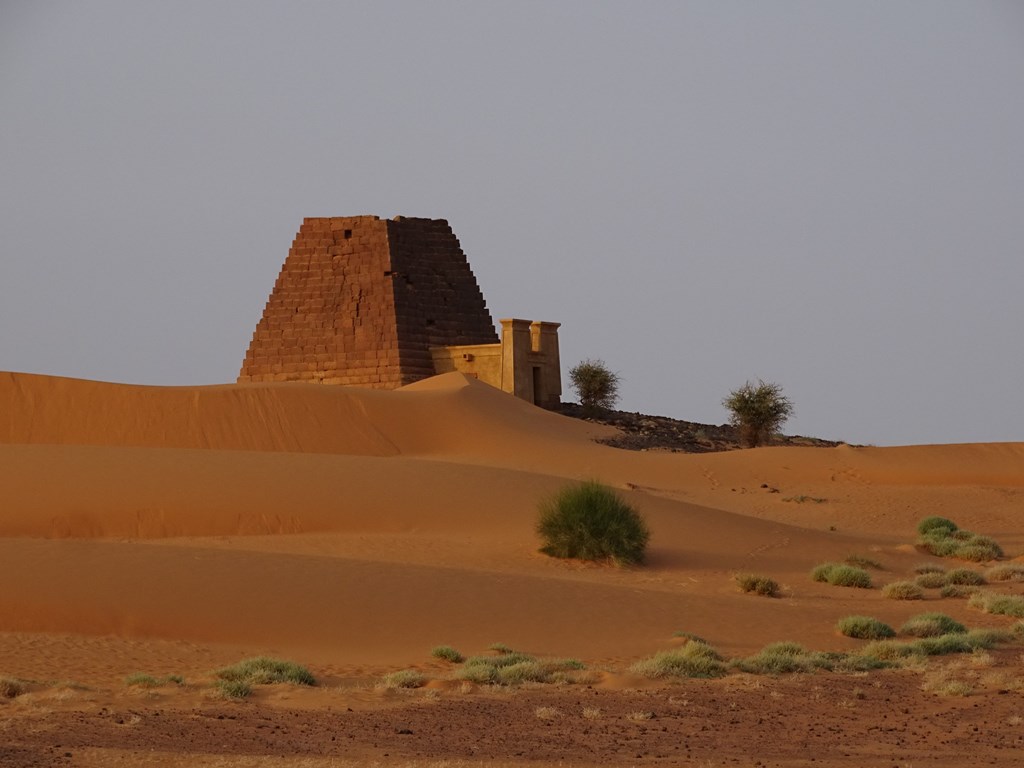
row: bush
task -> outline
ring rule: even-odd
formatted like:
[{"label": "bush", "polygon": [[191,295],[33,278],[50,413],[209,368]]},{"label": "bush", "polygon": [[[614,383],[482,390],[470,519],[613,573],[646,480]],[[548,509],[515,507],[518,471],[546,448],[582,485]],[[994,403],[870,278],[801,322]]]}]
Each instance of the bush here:
[{"label": "bush", "polygon": [[456,678],[480,684],[493,684],[505,686],[513,686],[525,683],[570,683],[583,681],[588,676],[578,674],[585,669],[585,665],[577,659],[537,659],[526,654],[511,651],[497,656],[481,656],[468,658],[463,666],[455,674]]},{"label": "bush", "polygon": [[731,392],[721,403],[730,411],[732,424],[739,429],[742,443],[748,447],[756,447],[769,441],[794,412],[794,407],[791,401],[782,394],[782,389],[780,385],[759,380],[756,385],[749,381],[742,387]]},{"label": "bush", "polygon": [[288,683],[311,686],[316,684],[315,678],[307,669],[293,662],[277,660],[265,657],[256,657],[219,670],[215,673],[218,678],[227,681],[242,681],[250,685]]},{"label": "bush", "polygon": [[882,587],[881,592],[882,596],[889,599],[900,600],[918,600],[924,598],[924,594],[921,588],[913,582],[909,581],[900,581],[887,584]]},{"label": "bush", "polygon": [[837,625],[837,630],[845,636],[858,639],[877,640],[892,637],[896,634],[892,627],[872,617],[855,615],[840,619]]},{"label": "bush", "polygon": [[777,582],[770,578],[763,576],[751,574],[736,574],[735,579],[741,591],[771,597],[776,596],[779,590],[779,586]]},{"label": "bush", "polygon": [[936,637],[944,635],[963,634],[967,632],[967,627],[944,614],[935,612],[921,614],[911,617],[901,628],[899,633],[921,638]]},{"label": "bush", "polygon": [[443,660],[458,664],[464,662],[464,656],[458,650],[446,645],[442,645],[433,648],[431,652],[432,656]]},{"label": "bush", "polygon": [[865,588],[871,588],[871,576],[863,569],[841,563],[830,562],[819,565],[812,570],[811,577],[814,581],[828,583],[832,585]]},{"label": "bush", "polygon": [[618,564],[637,564],[643,561],[649,536],[649,531],[641,515],[609,488],[596,482],[585,482],[579,485],[566,487],[541,503],[537,531],[546,544],[539,551],[554,557],[597,561],[610,560]]},{"label": "bush", "polygon": [[621,379],[619,375],[613,372],[600,360],[586,359],[571,369],[569,373],[571,384],[578,396],[581,404],[585,411],[593,412],[612,408],[618,399],[618,392]]},{"label": "bush", "polygon": [[630,672],[647,678],[656,679],[669,677],[682,678],[716,678],[725,675],[726,668],[720,656],[712,647],[700,642],[691,641],[679,648],[665,651],[637,662],[630,667]]}]

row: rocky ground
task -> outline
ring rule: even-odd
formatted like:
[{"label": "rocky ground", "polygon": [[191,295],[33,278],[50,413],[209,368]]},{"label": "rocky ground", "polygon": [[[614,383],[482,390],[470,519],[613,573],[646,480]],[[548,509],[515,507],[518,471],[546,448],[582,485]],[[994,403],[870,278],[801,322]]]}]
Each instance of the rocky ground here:
[{"label": "rocky ground", "polygon": [[[738,430],[730,424],[716,425],[702,424],[664,417],[621,411],[609,410],[594,414],[588,413],[576,403],[563,403],[558,411],[567,416],[615,427],[622,431],[622,436],[600,441],[614,447],[638,451],[657,450],[673,452],[702,453],[735,450],[742,447]],[[775,435],[771,445],[822,447],[834,447],[842,442],[802,436]]]}]

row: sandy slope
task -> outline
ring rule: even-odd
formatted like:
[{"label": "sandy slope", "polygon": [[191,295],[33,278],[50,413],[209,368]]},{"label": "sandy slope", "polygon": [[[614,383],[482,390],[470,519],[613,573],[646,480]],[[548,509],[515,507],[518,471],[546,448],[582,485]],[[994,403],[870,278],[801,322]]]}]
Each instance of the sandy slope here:
[{"label": "sandy slope", "polygon": [[[921,559],[909,546],[916,521],[927,513],[947,514],[967,526],[998,537],[1013,555],[1024,548],[1024,444],[822,449],[780,448],[707,455],[629,453],[593,443],[601,428],[547,413],[455,373],[392,392],[288,384],[174,388],[140,387],[19,374],[0,374],[0,581],[0,630],[178,641],[273,651],[345,670],[423,663],[432,644],[451,643],[471,652],[499,640],[540,653],[569,654],[607,663],[623,662],[669,645],[674,630],[697,631],[727,652],[746,652],[772,640],[796,637],[816,647],[845,648],[852,643],[831,630],[836,618],[855,611],[898,619],[905,608],[880,600],[877,591],[838,590],[811,583],[805,574],[817,561],[867,553],[898,574]],[[627,571],[557,562],[538,554],[533,528],[537,500],[572,479],[593,477],[615,486],[646,515],[654,532],[649,566]],[[737,594],[730,578],[739,569],[766,573],[786,585],[786,598],[772,601]],[[41,674],[12,652],[0,664],[9,674]]]}]

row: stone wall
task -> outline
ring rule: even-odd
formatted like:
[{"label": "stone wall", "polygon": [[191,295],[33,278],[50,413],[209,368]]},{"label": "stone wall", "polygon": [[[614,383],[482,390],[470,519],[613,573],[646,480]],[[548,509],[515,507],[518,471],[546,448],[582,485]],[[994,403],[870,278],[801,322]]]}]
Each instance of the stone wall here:
[{"label": "stone wall", "polygon": [[434,374],[430,346],[498,343],[493,321],[458,240],[445,220],[402,218],[386,221],[375,216],[305,218],[288,254],[243,361],[238,381],[306,381],[380,388],[394,388]]}]

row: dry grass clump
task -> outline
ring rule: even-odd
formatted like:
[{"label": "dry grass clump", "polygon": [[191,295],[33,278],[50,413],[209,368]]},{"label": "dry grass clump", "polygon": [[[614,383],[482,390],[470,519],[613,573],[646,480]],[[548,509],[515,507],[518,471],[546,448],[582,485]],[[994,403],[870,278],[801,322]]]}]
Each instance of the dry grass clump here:
[{"label": "dry grass clump", "polygon": [[986,571],[985,576],[989,581],[998,582],[1020,582],[1024,581],[1024,565],[1013,563],[1007,563],[994,566]]},{"label": "dry grass clump", "polygon": [[534,713],[537,718],[543,720],[552,720],[556,719],[562,715],[562,711],[555,707],[545,706],[541,706],[536,708]]},{"label": "dry grass clump", "polygon": [[832,670],[843,656],[810,651],[798,643],[786,641],[770,644],[754,655],[733,661],[733,666],[742,671],[757,674],[780,674],[800,672],[810,672],[820,669]]},{"label": "dry grass clump", "polygon": [[935,612],[928,612],[911,617],[900,629],[901,634],[920,638],[931,637],[936,637],[949,634],[963,634],[967,632],[967,627],[944,614]]},{"label": "dry grass clump", "polygon": [[884,585],[881,590],[882,596],[888,599],[901,600],[917,600],[925,598],[922,590],[915,582],[909,581],[898,581]]},{"label": "dry grass clump", "polygon": [[920,587],[927,589],[938,589],[946,585],[946,574],[941,572],[930,572],[915,576],[914,583]]},{"label": "dry grass clump", "polygon": [[288,683],[298,685],[312,686],[316,684],[315,678],[307,669],[293,662],[278,660],[266,657],[256,657],[239,662],[234,665],[220,669],[214,674],[220,679],[226,681],[241,681],[250,685],[258,685]]},{"label": "dry grass clump", "polygon": [[583,663],[576,659],[538,659],[532,656],[509,649],[497,656],[478,656],[468,658],[454,674],[454,678],[481,684],[504,686],[516,686],[528,683],[542,684],[579,683],[588,681],[591,677]]},{"label": "dry grass clump", "polygon": [[997,559],[1003,556],[1003,552],[999,544],[989,537],[977,535],[969,531],[959,529],[957,525],[947,518],[933,517],[924,518],[918,525],[918,546],[933,555],[941,557],[951,557],[978,562],[983,562]]},{"label": "dry grass clump", "polygon": [[633,722],[642,722],[654,719],[656,713],[649,711],[635,711],[627,714],[625,718]]},{"label": "dry grass clump", "polygon": [[840,619],[837,625],[837,630],[842,634],[850,638],[876,640],[895,636],[895,632],[892,627],[872,617],[853,615]]},{"label": "dry grass clump", "polygon": [[431,651],[431,656],[456,664],[464,662],[465,658],[459,651],[452,647],[447,645],[435,646]]},{"label": "dry grass clump", "polygon": [[864,569],[842,563],[828,562],[816,566],[811,573],[812,580],[819,582],[824,582],[832,585],[862,588],[871,588],[871,577]]},{"label": "dry grass clump", "polygon": [[779,591],[779,584],[774,580],[766,576],[751,574],[738,574],[734,577],[740,590],[745,593],[753,593],[764,596],[773,597],[777,595]]},{"label": "dry grass clump", "polygon": [[597,707],[583,707],[582,714],[584,718],[593,720],[594,719],[599,719],[602,715],[602,710]]},{"label": "dry grass clump", "polygon": [[26,692],[26,687],[22,680],[4,676],[0,676],[0,698],[5,698],[12,699],[18,697]]},{"label": "dry grass clump", "polygon": [[968,598],[982,591],[977,587],[952,584],[948,584],[940,590],[940,597],[945,598]]},{"label": "dry grass clump", "polygon": [[707,644],[696,641],[690,641],[679,648],[660,652],[651,657],[638,661],[630,667],[629,672],[651,679],[674,678],[715,678],[723,676],[726,672],[726,667],[717,651]]},{"label": "dry grass clump", "polygon": [[226,680],[222,679],[216,681],[215,685],[221,696],[228,699],[242,699],[246,698],[252,694],[252,687],[245,680]]},{"label": "dry grass clump", "polygon": [[378,684],[378,687],[386,689],[413,689],[422,687],[426,682],[427,678],[421,673],[415,670],[410,669],[406,669],[390,673],[385,675]]},{"label": "dry grass clump", "polygon": [[169,684],[184,685],[185,679],[179,675],[170,675],[159,678],[143,673],[136,673],[126,678],[126,685],[133,687],[148,688],[152,688],[164,686]]},{"label": "dry grass clump", "polygon": [[1005,615],[1017,618],[1024,618],[1024,596],[1012,595],[1002,595],[980,592],[971,596],[969,602],[970,606],[991,614]]},{"label": "dry grass clump", "polygon": [[986,578],[983,574],[968,568],[954,568],[947,572],[945,581],[947,585],[976,586],[982,585],[986,583]]},{"label": "dry grass clump", "polygon": [[879,570],[883,569],[882,565],[878,561],[868,557],[857,555],[850,555],[844,559],[844,563],[851,566],[867,569],[868,568]]}]

